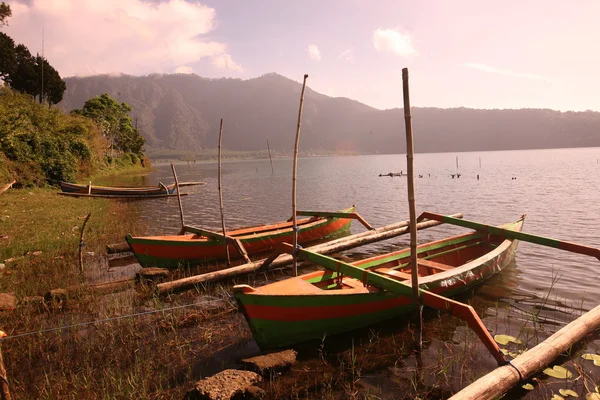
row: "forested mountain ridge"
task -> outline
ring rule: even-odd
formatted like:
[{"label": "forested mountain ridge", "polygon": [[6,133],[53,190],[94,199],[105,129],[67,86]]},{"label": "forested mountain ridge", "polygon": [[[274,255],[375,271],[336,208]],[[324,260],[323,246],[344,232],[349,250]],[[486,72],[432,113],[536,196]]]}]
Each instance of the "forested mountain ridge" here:
[{"label": "forested mountain ridge", "polygon": [[[272,149],[289,151],[293,149],[301,84],[276,74],[269,74],[247,80],[225,78],[209,79],[192,74],[154,75],[140,77],[104,75],[66,79],[67,87],[61,107],[67,110],[81,107],[85,100],[103,93],[108,93],[119,101],[130,104],[139,128],[147,141],[146,148],[152,150],[162,149],[194,151],[216,147],[220,118],[224,119],[223,147],[230,150],[257,150],[265,148],[267,138]],[[412,113],[416,152],[465,151],[600,146],[600,113],[591,111],[579,112],[563,112],[545,109],[487,110],[460,108],[445,109],[412,107]],[[329,97],[307,88],[305,97],[300,148],[341,152],[380,153],[404,152],[405,147],[403,109],[379,110],[350,99]]]}]

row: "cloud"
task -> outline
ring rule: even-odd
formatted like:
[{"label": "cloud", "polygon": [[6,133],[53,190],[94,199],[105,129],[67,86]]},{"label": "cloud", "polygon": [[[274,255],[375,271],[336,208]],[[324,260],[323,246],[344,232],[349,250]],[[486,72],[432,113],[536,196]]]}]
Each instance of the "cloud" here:
[{"label": "cloud", "polygon": [[346,49],[336,58],[341,59],[348,61],[354,61],[355,59],[353,52],[353,49],[349,48],[350,49]]},{"label": "cloud", "polygon": [[193,69],[190,66],[184,65],[177,67],[174,72],[177,74],[191,74],[193,73]]},{"label": "cloud", "polygon": [[306,50],[307,50],[308,53],[310,58],[316,61],[320,61],[321,59],[321,53],[317,45],[313,44],[309,44]]},{"label": "cloud", "polygon": [[33,54],[41,52],[42,27],[44,28],[45,44],[45,55],[62,76],[83,75],[117,72],[131,74],[166,73],[205,59],[221,60],[225,57],[231,58],[225,43],[206,37],[216,28],[216,10],[205,5],[184,0],[164,0],[158,3],[141,0],[30,0],[26,3],[22,0],[11,4],[13,15],[6,31],[16,42],[25,44]]},{"label": "cloud", "polygon": [[401,32],[399,28],[389,29],[378,28],[373,33],[373,44],[376,50],[380,52],[390,52],[405,57],[409,57],[417,54],[417,53],[413,46],[409,35]]},{"label": "cloud", "polygon": [[526,79],[538,80],[543,81],[549,81],[551,80],[547,77],[540,75],[528,73],[524,73],[516,72],[511,70],[503,69],[498,68],[484,64],[476,63],[464,63],[459,65],[486,72],[494,73],[508,76]]},{"label": "cloud", "polygon": [[234,71],[243,72],[243,68],[239,65],[235,63],[232,59],[231,55],[227,54],[221,54],[213,57],[213,65],[221,69],[233,70]]}]

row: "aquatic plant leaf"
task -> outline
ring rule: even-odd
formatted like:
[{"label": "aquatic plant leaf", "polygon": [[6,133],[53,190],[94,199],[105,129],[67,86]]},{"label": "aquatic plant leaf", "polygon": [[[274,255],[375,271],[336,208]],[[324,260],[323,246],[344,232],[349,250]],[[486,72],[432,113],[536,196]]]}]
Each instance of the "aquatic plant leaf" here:
[{"label": "aquatic plant leaf", "polygon": [[494,335],[494,340],[498,343],[503,345],[507,345],[509,343],[522,344],[522,342],[514,337],[509,335]]},{"label": "aquatic plant leaf", "polygon": [[596,361],[599,360],[600,360],[600,355],[596,354],[586,353],[588,354],[584,354],[581,356],[583,359]]},{"label": "aquatic plant leaf", "polygon": [[547,375],[560,379],[567,379],[572,377],[572,372],[567,369],[561,366],[557,365],[558,366],[554,366],[551,370],[550,368],[546,368],[543,372]]},{"label": "aquatic plant leaf", "polygon": [[522,388],[528,390],[533,390],[534,388],[534,386],[532,384],[528,383],[523,385],[522,384]]},{"label": "aquatic plant leaf", "polygon": [[578,397],[578,394],[572,390],[568,389],[560,389],[559,392],[562,395],[566,397],[570,396],[574,397]]},{"label": "aquatic plant leaf", "polygon": [[564,400],[564,397],[561,396],[557,394],[553,394],[552,398],[549,400]]},{"label": "aquatic plant leaf", "polygon": [[600,400],[600,393],[596,392],[592,393],[588,393],[586,396],[586,400]]}]

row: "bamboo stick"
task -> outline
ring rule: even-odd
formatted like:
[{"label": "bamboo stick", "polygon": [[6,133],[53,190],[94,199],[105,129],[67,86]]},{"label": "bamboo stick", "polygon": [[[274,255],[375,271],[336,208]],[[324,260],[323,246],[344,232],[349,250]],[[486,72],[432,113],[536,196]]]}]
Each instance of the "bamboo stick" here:
[{"label": "bamboo stick", "polygon": [[182,229],[183,231],[184,225],[185,227],[183,208],[182,209],[181,197],[180,193],[178,180],[174,165],[175,164],[171,163],[171,166],[174,177],[177,193],[178,202],[180,214]]},{"label": "bamboo stick", "polygon": [[414,182],[414,173],[413,169],[414,157],[414,148],[412,127],[409,92],[409,82],[408,69],[404,67],[402,71],[403,87],[403,94],[406,138],[407,162],[408,196],[410,224],[410,254],[413,301],[418,307],[416,330],[416,346],[418,351],[422,346],[422,307],[420,299],[418,277],[417,252],[416,206],[415,205]]},{"label": "bamboo stick", "polygon": [[269,143],[267,138],[267,144],[268,152],[270,163],[272,170],[272,174],[274,174],[274,171],[271,155]]},{"label": "bamboo stick", "polygon": [[[8,381],[6,368],[5,367],[1,351],[0,348],[0,395],[2,400],[11,400],[11,398]],[[7,336],[5,332],[0,331],[0,339],[1,339]]]},{"label": "bamboo stick", "polygon": [[218,181],[219,203],[220,207],[221,221],[223,236],[223,242],[225,247],[227,260],[227,264],[229,267],[231,263],[230,259],[229,248],[228,244],[226,231],[225,227],[224,218],[223,201],[221,179],[221,155],[222,141],[223,123],[223,119],[221,119],[220,124],[219,136],[218,149]]},{"label": "bamboo stick", "polygon": [[84,272],[83,255],[84,237],[84,233],[86,225],[88,221],[91,216],[91,211],[86,217],[83,223],[80,236],[79,251],[79,260],[80,272],[82,273]]},{"label": "bamboo stick", "polygon": [[[363,232],[318,245],[307,247],[307,250],[323,254],[329,254],[342,251],[383,240],[388,239],[402,235],[408,232],[408,221],[403,221],[378,228],[372,231]],[[194,288],[198,284],[226,279],[241,275],[252,273],[262,268],[267,259],[261,259],[261,260],[222,270],[163,283],[157,285],[158,294],[162,295]],[[273,262],[269,263],[271,268],[280,267],[290,264],[293,260],[292,256],[285,254],[274,258]],[[431,221],[417,223],[417,229],[425,229],[439,225],[441,222]],[[453,214],[453,217],[462,218],[463,214]]]},{"label": "bamboo stick", "polygon": [[[296,210],[296,187],[297,167],[298,149],[302,115],[304,96],[307,78],[309,74],[305,74],[304,77],[300,100],[296,135],[295,142],[293,163],[292,192],[292,218],[294,235],[293,236],[293,245],[294,249],[297,249],[298,241],[298,232]],[[297,261],[296,252],[294,252],[293,259],[293,268],[294,276],[298,275],[297,266]]]},{"label": "bamboo stick", "polygon": [[0,189],[0,194],[4,193],[7,190],[12,187],[13,184],[16,183],[16,180],[13,180],[13,181],[5,185],[1,188]]},{"label": "bamboo stick", "polygon": [[487,399],[499,398],[515,385],[525,380],[550,363],[561,354],[567,351],[577,342],[593,331],[600,327],[600,305],[565,326],[538,345],[513,359],[510,364],[496,369],[469,385],[450,398],[450,400]]}]

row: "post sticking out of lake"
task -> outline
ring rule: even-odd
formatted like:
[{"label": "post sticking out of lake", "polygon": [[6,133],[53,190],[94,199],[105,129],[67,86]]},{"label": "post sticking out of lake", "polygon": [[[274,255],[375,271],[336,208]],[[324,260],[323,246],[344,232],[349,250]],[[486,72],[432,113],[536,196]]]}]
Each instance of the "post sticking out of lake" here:
[{"label": "post sticking out of lake", "polygon": [[173,174],[175,182],[177,193],[178,202],[180,214],[182,228],[182,232],[183,234],[185,228],[184,215],[181,201],[181,197],[180,193],[179,184],[177,176],[174,165],[175,164],[171,163],[171,167]]},{"label": "post sticking out of lake", "polygon": [[271,167],[272,171],[272,174],[274,174],[274,171],[271,155],[269,143],[267,138],[266,142],[267,142],[268,153]]},{"label": "post sticking out of lake", "polygon": [[224,212],[222,192],[221,175],[221,155],[222,141],[223,123],[223,119],[221,119],[220,124],[219,134],[218,149],[218,184],[219,200],[221,220],[222,229],[224,246],[226,251],[227,265],[230,266],[230,257],[228,243],[225,226],[224,219]]},{"label": "post sticking out of lake", "polygon": [[413,300],[418,306],[416,329],[416,348],[420,351],[422,344],[422,308],[420,298],[418,282],[417,249],[416,208],[415,204],[414,183],[414,172],[413,168],[414,158],[414,148],[409,93],[409,82],[408,69],[404,67],[402,71],[403,89],[403,95],[405,123],[406,137],[407,165],[407,179],[410,225],[410,256]]},{"label": "post sticking out of lake", "polygon": [[300,100],[296,135],[295,142],[293,164],[293,174],[292,197],[292,207],[293,237],[293,245],[294,249],[293,260],[293,266],[294,276],[298,276],[297,262],[297,258],[296,256],[298,244],[298,232],[296,212],[296,185],[297,167],[298,149],[302,115],[304,96],[307,78],[309,74],[305,74],[304,77]]}]

